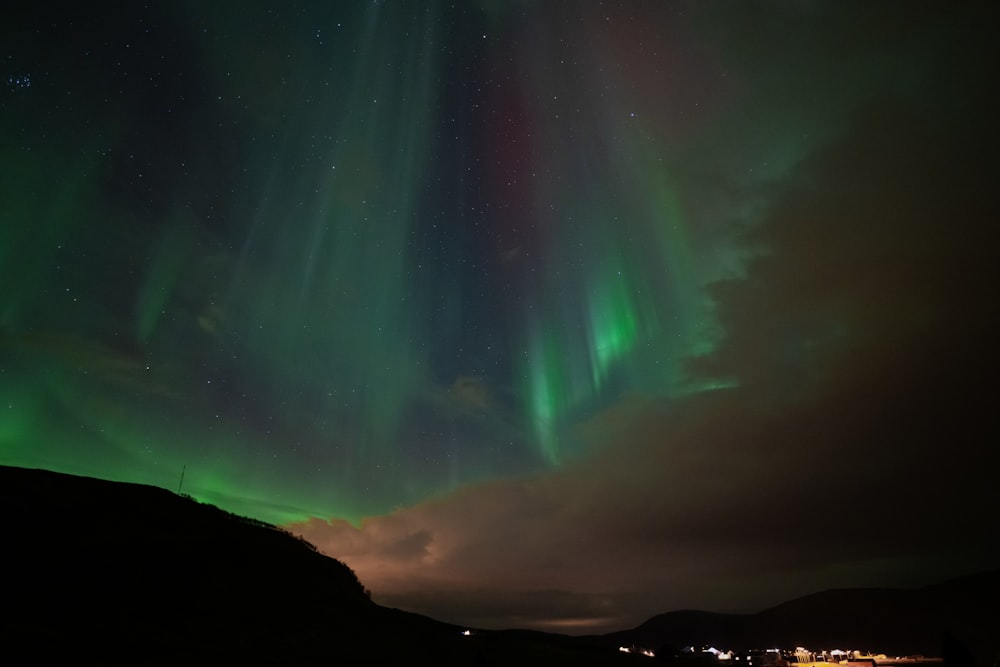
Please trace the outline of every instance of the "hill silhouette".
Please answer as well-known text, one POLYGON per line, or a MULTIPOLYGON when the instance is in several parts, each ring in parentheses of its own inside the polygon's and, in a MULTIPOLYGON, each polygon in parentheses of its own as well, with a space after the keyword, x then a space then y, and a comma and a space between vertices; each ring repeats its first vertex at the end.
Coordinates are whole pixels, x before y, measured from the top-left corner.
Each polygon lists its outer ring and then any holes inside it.
POLYGON ((4 509, 3 548, 5 566, 1 660, 6 664, 47 664, 66 656, 139 664, 302 664, 313 660, 343 664, 432 664, 451 665, 561 664, 585 665, 630 664, 618 651, 575 638, 527 632, 479 632, 463 637, 462 628, 373 603, 353 572, 343 563, 318 553, 311 545, 268 524, 241 517, 162 489, 35 470, 0 466, 0 500, 4 509))
POLYGON ((804 596, 754 614, 718 614, 696 611, 676 611, 655 616, 633 629, 603 636, 608 645, 631 644, 653 647, 713 646, 737 649, 804 646, 814 650, 839 648, 882 652, 888 655, 920 655, 941 657, 948 644, 966 647, 980 667, 991 667, 1000 655, 1000 615, 997 601, 1000 594, 1000 570, 993 570, 918 589, 836 589, 804 596))
POLYGON ((681 611, 658 615, 631 630, 585 638, 526 631, 476 631, 465 637, 461 627, 375 604, 350 568, 281 529, 158 488, 0 465, 4 578, 0 595, 6 620, 0 627, 4 664, 48 664, 65 657, 137 664, 303 664, 313 660, 355 665, 408 664, 465 665, 606 665, 649 664, 647 658, 619 653, 618 646, 665 647, 703 644, 731 648, 766 647, 859 648, 906 654, 941 655, 947 637, 954 637, 961 656, 967 647, 979 667, 991 667, 998 656, 1000 570, 916 590, 858 589, 829 591, 800 598, 752 615, 681 611))

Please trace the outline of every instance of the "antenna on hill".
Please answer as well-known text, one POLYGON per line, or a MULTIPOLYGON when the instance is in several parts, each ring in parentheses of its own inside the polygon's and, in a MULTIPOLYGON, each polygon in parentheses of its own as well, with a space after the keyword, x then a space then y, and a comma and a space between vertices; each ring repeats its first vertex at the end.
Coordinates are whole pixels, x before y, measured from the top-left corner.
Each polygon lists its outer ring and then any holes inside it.
POLYGON ((178 487, 178 492, 177 490, 178 495, 181 495, 181 490, 183 482, 185 470, 186 470, 186 465, 182 466, 182 470, 178 487))

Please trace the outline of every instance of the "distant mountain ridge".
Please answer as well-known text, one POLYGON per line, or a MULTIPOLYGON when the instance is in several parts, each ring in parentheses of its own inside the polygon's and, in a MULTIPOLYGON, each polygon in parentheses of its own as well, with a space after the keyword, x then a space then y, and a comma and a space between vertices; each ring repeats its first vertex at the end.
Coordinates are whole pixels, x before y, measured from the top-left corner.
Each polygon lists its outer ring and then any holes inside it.
POLYGON ((618 653, 618 646, 713 645, 731 647, 807 645, 812 648, 856 648, 940 655, 943 632, 950 632, 971 650, 979 667, 991 667, 997 656, 1000 624, 996 602, 1000 597, 1000 570, 915 590, 851 589, 812 594, 749 616, 685 610, 658 615, 631 630, 585 638, 516 630, 463 633, 464 628, 375 604, 350 568, 282 530, 155 487, 66 475, 47 471, 0 466, 0 493, 3 576, 0 585, 0 604, 6 620, 0 627, 0 659, 6 664, 47 664, 62 658, 99 658, 103 663, 158 664, 303 664, 314 659, 352 665, 413 664, 460 665, 597 665, 648 664, 648 658, 618 653))
POLYGON ((739 649, 804 646, 813 650, 838 648, 884 652, 889 655, 910 655, 941 656, 946 638, 954 639, 971 651, 980 667, 991 667, 1000 657, 1000 570, 993 570, 918 589, 890 589, 872 588, 836 589, 815 593, 791 600, 754 614, 726 614, 684 610, 657 615, 633 629, 602 636, 608 644, 637 645, 653 648, 668 646, 678 649, 688 645, 739 649))

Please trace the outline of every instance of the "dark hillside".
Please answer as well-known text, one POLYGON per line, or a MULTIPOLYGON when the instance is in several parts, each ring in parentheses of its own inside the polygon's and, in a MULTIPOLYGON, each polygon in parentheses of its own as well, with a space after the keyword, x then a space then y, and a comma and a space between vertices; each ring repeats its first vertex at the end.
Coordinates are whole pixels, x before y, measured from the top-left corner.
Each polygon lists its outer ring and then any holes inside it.
POLYGON ((0 497, 4 511, 4 544, 7 577, 3 597, 10 635, 43 648, 75 646, 97 650, 113 648, 179 654, 210 649, 221 635, 236 638, 247 647, 258 647, 265 638, 281 636, 292 643, 321 617, 329 628, 350 627, 371 615, 375 607, 348 566, 323 556, 299 540, 280 531, 157 488, 61 475, 44 471, 0 468, 0 497))
POLYGON ((630 664, 637 658, 572 638, 534 633, 476 633, 466 638, 458 627, 372 603, 348 566, 316 552, 310 545, 278 529, 157 488, 0 466, 0 504, 3 508, 4 577, 1 596, 4 620, 1 632, 3 664, 50 663, 66 657, 135 664, 300 664, 315 660, 338 664, 441 664, 445 665, 566 664, 583 665, 630 664))
POLYGON ((4 576, 0 597, 5 621, 0 632, 3 664, 20 664, 26 654, 41 665, 61 657, 100 658, 107 662, 152 663, 299 664, 316 659, 340 664, 559 665, 649 664, 642 657, 617 653, 619 644, 653 648, 703 644, 731 648, 804 645, 813 648, 857 648, 890 652, 941 655, 945 636, 952 636, 971 652, 980 667, 991 667, 998 648, 1000 573, 991 572, 917 590, 862 589, 829 591, 800 598, 750 616, 683 611, 656 616, 637 628, 600 637, 580 638, 521 631, 460 633, 464 629, 372 603, 351 569, 284 531, 157 488, 0 466, 4 576))
POLYGON ((1000 571, 991 571, 920 589, 836 589, 798 598, 754 614, 714 614, 690 611, 671 612, 656 616, 633 629, 604 636, 609 645, 633 643, 655 648, 711 645, 737 649, 805 646, 814 650, 838 648, 883 652, 889 655, 920 655, 941 657, 948 642, 957 642, 971 652, 980 667, 991 667, 1000 656, 1000 607, 995 603, 1000 597, 1000 571))

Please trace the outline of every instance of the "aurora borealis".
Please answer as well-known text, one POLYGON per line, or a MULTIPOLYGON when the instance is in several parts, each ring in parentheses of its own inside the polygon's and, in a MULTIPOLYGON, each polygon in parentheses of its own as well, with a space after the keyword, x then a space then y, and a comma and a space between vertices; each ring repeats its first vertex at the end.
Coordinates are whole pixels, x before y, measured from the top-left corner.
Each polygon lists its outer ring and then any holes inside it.
POLYGON ((176 488, 223 508, 292 527, 353 567, 378 600, 459 622, 582 630, 618 626, 675 607, 746 608, 832 585, 920 584, 1000 562, 980 518, 999 505, 990 477, 996 469, 994 265, 996 138, 989 65, 997 56, 986 27, 997 17, 988 3, 694 2, 536 0, 253 2, 239 4, 187 2, 80 8, 20 7, 0 29, 0 462, 176 488))

